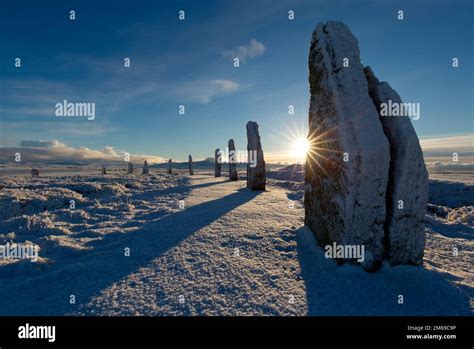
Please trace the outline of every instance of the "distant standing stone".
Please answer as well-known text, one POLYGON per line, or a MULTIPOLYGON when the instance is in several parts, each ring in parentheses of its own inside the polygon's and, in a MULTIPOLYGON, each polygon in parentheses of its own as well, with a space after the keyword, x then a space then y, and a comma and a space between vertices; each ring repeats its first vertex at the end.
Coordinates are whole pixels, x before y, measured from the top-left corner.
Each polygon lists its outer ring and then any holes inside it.
POLYGON ((215 152, 215 177, 221 177, 221 164, 222 160, 221 157, 221 153, 220 149, 216 149, 215 152))
POLYGON ((238 179, 238 175, 236 165, 236 160, 237 162, 236 156, 234 140, 230 139, 228 143, 229 153, 229 179, 232 181, 237 181, 238 179))
POLYGON ((167 174, 172 174, 172 159, 169 159, 168 164, 167 170, 167 174))
POLYGON ((101 171, 102 175, 106 175, 107 172, 105 166, 102 166, 102 167, 101 171))
POLYGON ((248 152, 247 171, 247 187, 252 190, 265 190, 266 178, 266 171, 264 157, 259 133, 258 124, 253 121, 249 121, 246 126, 247 132, 247 137, 248 143, 247 148, 248 152))
POLYGON ((145 159, 142 171, 142 174, 149 174, 149 167, 147 162, 145 159))
POLYGON ((132 174, 133 172, 133 163, 129 162, 128 163, 128 174, 132 174))
POLYGON ((193 160, 191 155, 190 154, 188 158, 189 168, 189 174, 192 175, 194 174, 193 169, 193 160))
POLYGON ((31 171, 31 176, 34 177, 39 177, 39 170, 35 168, 34 167, 31 171))

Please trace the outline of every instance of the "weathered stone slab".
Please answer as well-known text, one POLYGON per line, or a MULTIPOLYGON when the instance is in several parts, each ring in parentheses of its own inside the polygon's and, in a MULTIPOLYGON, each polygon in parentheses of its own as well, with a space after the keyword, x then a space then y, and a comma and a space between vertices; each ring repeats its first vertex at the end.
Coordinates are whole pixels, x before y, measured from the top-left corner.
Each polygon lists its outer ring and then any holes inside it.
POLYGON ((232 181, 236 181, 238 180, 238 176, 236 164, 236 156, 234 140, 230 139, 228 143, 229 153, 229 179, 232 181))
POLYGON ((221 161, 222 163, 221 153, 220 149, 216 149, 215 152, 215 177, 221 177, 221 161))
MULTIPOLYGON (((425 165, 422 150, 418 138, 408 115, 403 116, 383 115, 383 112, 380 117, 384 132, 390 144, 390 170, 386 196, 387 212, 385 224, 385 252, 391 265, 404 264, 411 264, 418 265, 422 264, 425 245, 425 218, 428 199, 428 175, 425 165)), ((370 68, 366 66, 365 71, 369 86, 369 94, 380 114, 380 109, 388 104, 396 104, 400 106, 403 102, 397 92, 393 90, 387 82, 379 82, 370 68)))
POLYGON ((146 160, 145 159, 142 171, 142 174, 149 174, 149 166, 146 160))
POLYGON ((266 178, 266 171, 264 157, 259 133, 258 124, 253 121, 249 121, 246 126, 248 143, 247 148, 248 152, 247 171, 247 187, 252 190, 265 190, 266 178))
POLYGON ((192 175, 194 174, 193 167, 193 160, 191 155, 190 154, 188 158, 189 168, 189 174, 192 175))
POLYGON ((310 105, 309 110, 309 137, 311 148, 307 158, 306 173, 305 210, 305 222, 314 233, 322 246, 330 245, 334 242, 340 245, 365 245, 365 258, 361 265, 367 270, 373 270, 379 266, 384 256, 384 225, 386 214, 385 197, 388 179, 390 153, 389 144, 384 134, 378 113, 368 93, 368 84, 360 61, 358 43, 346 25, 338 22, 317 25, 312 37, 309 56, 310 105))

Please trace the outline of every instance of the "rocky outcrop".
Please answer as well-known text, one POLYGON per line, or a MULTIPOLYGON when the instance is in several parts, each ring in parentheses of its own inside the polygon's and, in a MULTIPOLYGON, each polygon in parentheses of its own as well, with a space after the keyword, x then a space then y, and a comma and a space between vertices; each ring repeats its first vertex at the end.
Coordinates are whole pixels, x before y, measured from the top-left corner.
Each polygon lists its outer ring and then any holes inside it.
POLYGON ((416 133, 408 116, 390 116, 380 112, 382 105, 390 103, 399 105, 403 103, 397 92, 393 90, 387 82, 379 82, 370 68, 366 67, 365 72, 369 85, 369 94, 379 112, 384 132, 390 144, 390 167, 386 198, 385 243, 387 257, 391 265, 402 264, 411 264, 418 265, 422 264, 425 244, 425 217, 428 200, 428 175, 425 165, 422 150, 416 133))
POLYGON ((145 159, 142 171, 142 174, 149 174, 149 166, 146 160, 145 159))
POLYGON ((228 143, 229 153, 229 179, 232 181, 237 181, 238 179, 238 175, 237 171, 236 162, 237 161, 236 156, 234 140, 230 139, 228 143))
POLYGON ((188 158, 189 168, 189 174, 192 175, 194 174, 193 169, 193 160, 191 155, 190 154, 188 158))
POLYGON ((172 174, 172 159, 169 159, 168 161, 167 174, 172 174))
POLYGON ((258 124, 253 121, 249 121, 246 126, 248 143, 247 146, 248 153, 247 170, 247 187, 252 190, 265 190, 266 178, 266 173, 264 157, 259 133, 258 124))
POLYGON ((128 174, 132 174, 133 172, 133 163, 129 162, 128 163, 128 167, 127 172, 128 174))
MULTIPOLYGON (((378 82, 368 69, 364 70, 360 60, 357 40, 343 23, 336 22, 317 25, 312 37, 309 58, 310 107, 309 112, 309 140, 312 148, 307 156, 305 202, 305 222, 314 233, 321 245, 364 245, 365 257, 362 265, 367 271, 375 270, 385 257, 393 264, 405 263, 420 264, 424 245, 424 231, 422 225, 422 206, 426 207, 426 173, 418 140, 409 121, 380 120, 378 108, 379 102, 397 97, 396 93, 388 87, 378 82), (392 205, 399 200, 404 200, 410 212, 395 212, 392 205), (410 148, 416 155, 406 153, 410 148), (413 177, 414 183, 406 183, 413 177)), ((341 258, 341 262, 346 260, 355 261, 349 258, 341 258)))
POLYGON ((221 164, 222 160, 221 157, 221 153, 220 149, 216 149, 215 152, 215 159, 214 157, 215 165, 215 177, 221 177, 221 164))

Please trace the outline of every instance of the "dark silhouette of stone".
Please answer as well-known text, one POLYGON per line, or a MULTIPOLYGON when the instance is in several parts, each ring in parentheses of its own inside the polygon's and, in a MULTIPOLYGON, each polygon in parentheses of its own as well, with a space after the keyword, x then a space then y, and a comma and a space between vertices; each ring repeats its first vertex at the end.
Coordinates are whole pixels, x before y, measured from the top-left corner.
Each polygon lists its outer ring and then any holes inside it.
POLYGON ((238 179, 238 175, 236 165, 236 161, 237 161, 236 157, 237 155, 235 151, 235 147, 234 140, 230 139, 228 143, 229 153, 229 179, 232 181, 237 181, 238 179))
POLYGON ((220 149, 216 149, 215 152, 215 177, 221 177, 221 164, 222 160, 221 157, 221 153, 220 149))
POLYGON ((146 160, 145 159, 142 171, 142 174, 149 174, 149 166, 146 160))
POLYGON ((247 171, 247 187, 252 190, 265 190, 266 178, 266 171, 264 157, 257 123, 253 121, 249 121, 246 126, 248 143, 247 148, 248 152, 247 171))
POLYGON ((188 158, 189 168, 189 174, 192 175, 194 174, 193 169, 193 160, 191 155, 190 154, 188 158))
MULTIPOLYGON (((408 116, 380 116, 384 132, 388 139, 390 146, 390 167, 389 178, 386 196, 387 212, 385 224, 385 245, 387 257, 391 265, 404 264, 422 265, 426 239, 425 234, 425 218, 428 201, 428 176, 419 140, 408 116)), ((387 82, 379 82, 370 68, 366 66, 365 71, 369 86, 369 94, 379 112, 382 104, 391 102, 401 104, 402 100, 396 91, 392 89, 387 82)))

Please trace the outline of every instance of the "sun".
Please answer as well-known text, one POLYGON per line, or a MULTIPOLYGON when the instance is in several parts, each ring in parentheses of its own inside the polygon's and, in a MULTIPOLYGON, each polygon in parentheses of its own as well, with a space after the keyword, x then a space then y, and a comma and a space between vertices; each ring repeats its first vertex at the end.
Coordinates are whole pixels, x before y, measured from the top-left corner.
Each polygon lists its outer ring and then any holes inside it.
POLYGON ((298 137, 300 138, 295 139, 293 143, 292 150, 294 156, 298 159, 305 159, 306 156, 310 148, 310 144, 307 138, 303 137, 298 137))

